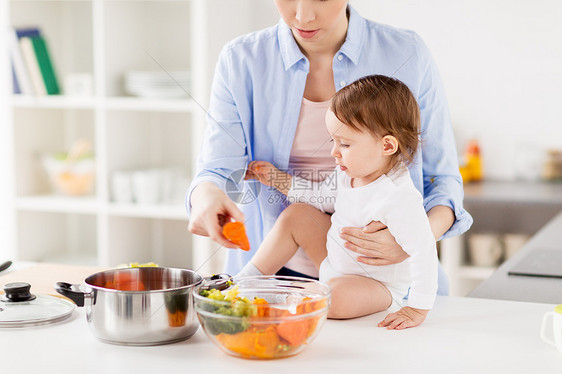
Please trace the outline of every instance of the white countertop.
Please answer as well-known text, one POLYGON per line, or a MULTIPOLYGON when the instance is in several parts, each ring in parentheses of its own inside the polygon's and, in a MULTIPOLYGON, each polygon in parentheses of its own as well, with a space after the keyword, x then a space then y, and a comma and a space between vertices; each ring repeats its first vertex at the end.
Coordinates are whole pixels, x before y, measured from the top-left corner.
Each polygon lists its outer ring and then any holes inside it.
POLYGON ((228 356, 212 344, 201 329, 189 340, 169 345, 150 347, 129 347, 106 344, 96 340, 88 329, 84 308, 78 308, 71 319, 55 325, 31 328, 0 330, 1 371, 7 373, 105 373, 134 374, 183 373, 247 374, 251 370, 256 373, 330 373, 334 372, 423 373, 562 373, 562 354, 539 338, 541 320, 544 313, 552 310, 554 305, 468 298, 438 297, 434 310, 420 327, 401 331, 391 331, 377 327, 377 323, 385 316, 385 312, 357 319, 344 321, 328 320, 316 340, 299 355, 287 359, 267 361, 251 361, 228 356))

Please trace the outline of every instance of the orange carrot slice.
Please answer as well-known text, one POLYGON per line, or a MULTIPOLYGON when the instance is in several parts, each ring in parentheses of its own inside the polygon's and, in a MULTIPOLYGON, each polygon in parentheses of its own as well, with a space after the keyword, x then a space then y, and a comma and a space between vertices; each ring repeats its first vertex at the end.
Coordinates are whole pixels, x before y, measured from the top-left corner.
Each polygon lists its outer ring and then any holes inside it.
POLYGON ((298 321, 287 321, 280 323, 277 327, 277 333, 282 339, 286 340, 289 344, 294 346, 298 346, 305 342, 308 335, 309 325, 307 320, 302 320, 298 321))
POLYGON ((248 238, 246 234, 244 224, 235 220, 234 222, 227 222, 223 227, 223 235, 231 242, 239 246, 243 250, 247 251, 250 250, 250 246, 248 238))

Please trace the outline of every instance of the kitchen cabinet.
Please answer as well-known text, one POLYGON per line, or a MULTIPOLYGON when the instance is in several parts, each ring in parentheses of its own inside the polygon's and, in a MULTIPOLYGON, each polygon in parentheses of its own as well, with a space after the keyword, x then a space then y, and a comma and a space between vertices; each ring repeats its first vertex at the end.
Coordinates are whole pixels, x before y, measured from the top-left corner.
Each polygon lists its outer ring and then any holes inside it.
MULTIPOLYGON (((464 206, 474 218, 474 224, 465 235, 444 240, 440 242, 440 259, 445 271, 449 277, 452 295, 463 296, 494 274, 500 264, 496 266, 476 266, 470 262, 470 246, 471 236, 482 235, 507 238, 514 235, 523 238, 530 237, 536 233, 562 210, 562 183, 531 181, 486 181, 478 183, 464 185, 465 195, 464 206)), ((500 262, 508 259, 505 253, 500 262)), ((509 255, 518 255, 518 253, 509 253, 509 255)))
MULTIPOLYGON (((9 0, 0 2, 0 28, 34 26, 40 29, 47 42, 61 87, 71 74, 91 76, 92 93, 78 96, 69 94, 43 96, 13 95, 10 84, 1 86, 8 99, 0 101, 2 166, 7 172, 3 181, 7 196, 3 217, 7 225, 1 233, 3 245, 11 251, 1 256, 26 261, 51 261, 111 266, 124 262, 157 262, 162 265, 198 268, 202 271, 213 272, 220 270, 220 256, 214 256, 216 246, 206 239, 192 236, 187 230, 187 216, 184 209, 183 194, 195 169, 195 163, 204 131, 210 84, 217 56, 224 43, 238 35, 276 23, 278 18, 273 5, 259 0, 44 0, 9 0), (54 194, 41 162, 41 156, 49 152, 68 150, 78 138, 87 139, 93 146, 95 161, 95 184, 92 194, 77 197, 54 194), (112 192, 112 177, 117 171, 173 169, 183 177, 176 180, 174 198, 164 202, 143 204, 115 202, 112 192), (124 74, 130 71, 191 71, 191 87, 185 87, 190 94, 180 98, 130 96, 125 89, 124 74)), ((10 68, 6 45, 0 45, 2 81, 10 82, 10 68)), ((0 43, 7 44, 7 38, 1 37, 0 43)))
MULTIPOLYGON (((516 266, 533 254, 538 258, 542 250, 555 251, 562 251, 560 244, 562 240, 562 211, 550 221, 517 253, 498 268, 491 277, 483 282, 475 289, 470 292, 468 296, 472 297, 530 302, 543 303, 559 303, 562 299, 560 292, 562 288, 562 279, 554 277, 516 275, 507 274, 516 266)), ((558 258, 549 256, 544 259, 556 265, 558 258)))

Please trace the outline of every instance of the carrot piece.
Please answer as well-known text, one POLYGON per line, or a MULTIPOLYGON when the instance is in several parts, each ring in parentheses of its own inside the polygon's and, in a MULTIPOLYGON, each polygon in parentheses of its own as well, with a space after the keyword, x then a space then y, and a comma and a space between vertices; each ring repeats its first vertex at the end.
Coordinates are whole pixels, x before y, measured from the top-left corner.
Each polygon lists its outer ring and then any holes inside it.
POLYGON ((272 326, 264 329, 251 328, 245 331, 234 334, 229 334, 221 333, 216 336, 217 341, 227 349, 240 354, 245 357, 250 358, 254 357, 261 358, 275 358, 277 347, 280 342, 279 337, 272 326))
POLYGON ((183 311, 177 310, 173 313, 168 312, 168 322, 170 327, 180 327, 185 325, 186 321, 187 312, 185 311, 183 311))
POLYGON ((252 304, 256 305, 257 310, 256 312, 256 316, 252 317, 254 318, 258 318, 267 317, 269 308, 268 303, 265 299, 256 297, 252 302, 252 304))
POLYGON ((307 320, 303 320, 299 321, 288 321, 280 323, 277 327, 277 333, 282 339, 286 340, 289 344, 294 346, 298 346, 305 342, 309 332, 309 324, 307 320))
POLYGON ((241 250, 250 251, 250 246, 248 238, 246 234, 244 224, 235 220, 234 222, 227 222, 223 227, 223 235, 231 242, 239 246, 241 250))
POLYGON ((144 291, 145 289, 144 283, 138 278, 138 274, 134 274, 127 272, 118 272, 114 274, 113 279, 105 284, 105 288, 110 288, 122 291, 144 291))

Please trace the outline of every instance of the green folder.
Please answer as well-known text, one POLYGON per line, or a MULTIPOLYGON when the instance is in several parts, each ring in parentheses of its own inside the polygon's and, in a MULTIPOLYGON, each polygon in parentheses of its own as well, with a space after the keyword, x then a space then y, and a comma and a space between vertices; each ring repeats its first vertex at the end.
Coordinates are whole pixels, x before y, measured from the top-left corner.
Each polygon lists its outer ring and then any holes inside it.
POLYGON ((43 79, 47 90, 47 94, 52 95, 60 94, 60 90, 55 73, 52 62, 50 58, 44 38, 41 36, 37 37, 33 37, 31 38, 33 46, 43 79))

